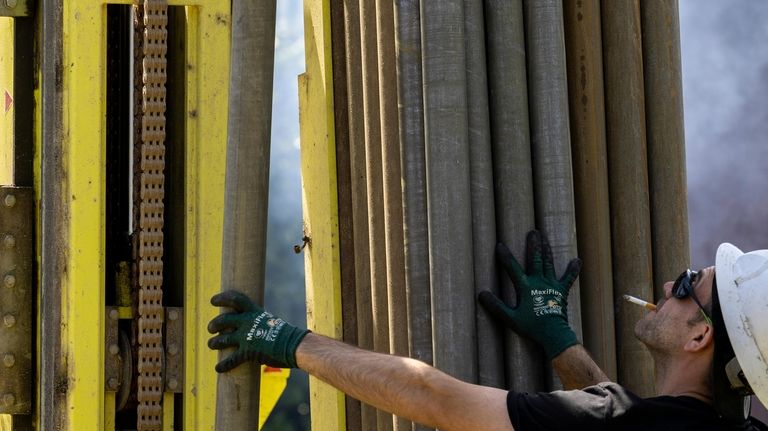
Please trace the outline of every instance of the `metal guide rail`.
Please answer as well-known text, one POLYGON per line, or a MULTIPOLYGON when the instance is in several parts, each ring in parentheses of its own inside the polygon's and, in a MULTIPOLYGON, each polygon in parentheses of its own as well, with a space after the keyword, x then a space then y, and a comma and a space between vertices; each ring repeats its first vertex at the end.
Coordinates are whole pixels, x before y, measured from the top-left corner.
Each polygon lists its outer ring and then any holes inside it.
POLYGON ((164 184, 165 150, 166 68, 168 8, 166 0, 144 0, 143 5, 136 5, 137 16, 136 29, 140 49, 141 67, 141 82, 136 83, 141 92, 141 111, 135 119, 140 130, 140 139, 137 143, 138 166, 134 167, 139 188, 137 201, 139 216, 136 235, 138 251, 138 395, 138 430, 161 430, 163 414, 162 404, 163 392, 163 325, 164 311, 162 306, 163 264, 164 184))

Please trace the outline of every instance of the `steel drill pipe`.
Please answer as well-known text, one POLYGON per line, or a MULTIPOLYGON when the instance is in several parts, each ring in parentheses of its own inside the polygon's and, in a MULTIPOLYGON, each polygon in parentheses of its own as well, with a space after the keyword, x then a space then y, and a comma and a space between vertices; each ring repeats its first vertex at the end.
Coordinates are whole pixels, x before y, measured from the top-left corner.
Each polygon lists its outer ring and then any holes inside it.
MULTIPOLYGON (((570 260, 578 255, 577 247, 571 159, 568 103, 562 3, 556 0, 526 0, 524 4, 527 42, 532 156, 533 163, 536 221, 538 227, 550 241, 557 273, 562 273, 570 260)), ((572 285, 568 298, 568 317, 570 325, 579 339, 582 339, 579 280, 572 285)), ((561 386, 555 375, 549 372, 550 389, 557 389, 561 386)))
POLYGON ((609 202, 605 125, 600 8, 599 0, 586 0, 579 2, 569 1, 563 2, 567 61, 571 141, 579 257, 584 261, 580 277, 583 333, 584 345, 599 365, 611 379, 616 380, 616 358, 609 202))
MULTIPOLYGON (((234 289, 244 293, 258 304, 263 304, 265 273, 272 95, 276 9, 276 1, 252 2, 235 0, 232 6, 232 46, 228 126, 227 165, 225 180, 225 200, 222 251, 222 290, 234 289)), ((245 429, 258 422, 260 364, 250 362, 218 376, 217 391, 216 430, 245 429)), ((220 353, 220 357, 231 355, 229 351, 220 353)))
MULTIPOLYGON (((482 291, 491 291, 498 294, 498 280, 496 272, 495 244, 496 240, 495 212, 493 182, 493 167, 488 96, 488 83, 486 65, 484 11, 482 3, 471 0, 464 0, 467 62, 467 100, 470 155, 470 184, 472 220, 473 256, 476 294, 482 291)), ((478 356, 478 382, 483 385, 504 388, 503 330, 482 308, 476 312, 478 356)))
POLYGON ((610 190, 611 232, 613 256, 614 291, 618 382, 641 396, 652 395, 654 386, 652 359, 647 349, 634 335, 634 324, 645 313, 642 309, 619 299, 625 294, 641 298, 651 298, 653 294, 651 243, 651 226, 649 205, 642 55, 639 2, 635 0, 604 0, 602 4, 604 76, 605 90, 606 129, 610 190))
MULTIPOLYGON (((352 195, 352 225, 355 255, 354 263, 355 269, 356 308, 358 344, 362 348, 370 350, 374 349, 373 336, 373 323, 371 289, 371 281, 367 191, 364 117, 361 42, 359 0, 344 0, 345 53, 346 60, 348 133, 350 144, 349 148, 351 189, 352 195)), ((367 431, 376 429, 376 410, 367 404, 361 404, 361 429, 367 431)))
POLYGON ((477 368, 472 240, 472 226, 470 192, 470 174, 466 86, 466 63, 463 0, 442 0, 421 2, 423 78, 424 82, 425 120, 430 254, 430 278, 432 291, 434 366, 466 382, 477 382, 477 368))
MULTIPOLYGON (((389 353, 388 300, 386 258, 384 201, 381 135, 381 116, 380 112, 376 12, 374 0, 360 0, 360 15, 363 82, 363 106, 365 129, 366 164, 369 228, 370 260, 372 299, 374 349, 378 352, 389 353)), ((377 426, 379 431, 392 430, 392 414, 377 410, 377 426)))
POLYGON ((667 281, 675 278, 681 269, 690 265, 690 252, 688 226, 687 190, 683 112, 679 18, 678 0, 663 0, 651 3, 641 2, 647 142, 651 213, 653 256, 654 293, 656 300, 664 298, 663 284, 667 281))
MULTIPOLYGON (((485 9, 489 95, 490 106, 497 241, 504 242, 517 257, 524 256, 526 233, 535 227, 528 108, 528 89, 526 73, 525 41, 522 2, 518 0, 485 0, 485 9)), ((506 381, 507 388, 516 391, 538 392, 544 390, 543 369, 543 353, 533 342, 507 330, 505 343, 506 381)), ((505 273, 500 278, 500 288, 504 301, 511 305, 516 303, 514 287, 505 273)))

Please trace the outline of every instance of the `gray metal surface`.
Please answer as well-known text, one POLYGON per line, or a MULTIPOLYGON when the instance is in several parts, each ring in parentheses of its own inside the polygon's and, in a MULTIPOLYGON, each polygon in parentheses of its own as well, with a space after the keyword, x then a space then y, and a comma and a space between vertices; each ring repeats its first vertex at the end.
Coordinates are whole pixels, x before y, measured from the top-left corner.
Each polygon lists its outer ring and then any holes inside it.
POLYGON ((654 294, 656 301, 664 297, 663 285, 666 281, 673 280, 684 269, 690 265, 684 125, 678 0, 663 0, 651 3, 645 2, 641 3, 647 139, 653 254, 654 294))
MULTIPOLYGON (((405 269, 401 175, 397 83, 393 0, 376 0, 376 21, 379 73, 379 90, 384 211, 389 330, 390 353, 405 357, 409 354, 408 336, 408 326, 403 324, 407 319, 407 297, 405 285, 405 269)), ((394 430, 412 430, 411 422, 401 417, 394 417, 394 430)))
MULTIPOLYGON (((257 303, 263 303, 265 269, 266 239, 273 72, 274 59, 276 0, 257 2, 233 1, 232 14, 232 46, 228 127, 227 162, 225 185, 224 229, 222 248, 222 290, 234 289, 244 293, 257 303)), ((218 376, 216 430, 248 429, 258 422, 260 364, 249 362, 218 376)), ((232 350, 220 353, 220 358, 230 355, 232 350)))
POLYGON ((398 91, 403 193, 405 265, 406 287, 408 295, 409 356, 430 364, 433 360, 428 231, 424 118, 421 39, 420 0, 395 0, 395 18, 398 71, 398 91))
MULTIPOLYGON (((525 41, 522 2, 518 0, 485 0, 486 32, 493 160, 497 240, 506 244, 518 259, 524 259, 526 233, 534 227, 533 179, 530 148, 528 105, 528 89, 526 73, 525 41)), ((544 391, 543 376, 543 356, 540 348, 531 341, 519 336, 512 331, 506 330, 506 374, 507 388, 517 391, 544 391)), ((502 273, 499 278, 502 297, 511 306, 517 302, 514 288, 507 275, 502 273)))
POLYGON ((616 380, 616 358, 609 200, 605 124, 600 8, 599 0, 586 0, 578 2, 568 1, 563 2, 567 61, 572 157, 579 257, 584 261, 580 277, 583 332, 584 345, 600 367, 611 379, 616 380))
MULTIPOLYGON (((467 65, 467 89, 468 133, 470 149, 470 186, 472 215, 474 282, 475 294, 484 291, 491 291, 498 294, 498 283, 495 253, 496 234, 491 137, 488 96, 488 82, 486 68, 485 33, 483 3, 472 0, 464 0, 467 65)), ((487 386, 503 388, 505 383, 503 349, 503 328, 479 306, 477 312, 478 383, 487 386)))
POLYGON ((33 189, 8 186, 1 186, 0 191, 0 361, 0 413, 18 415, 32 414, 34 371, 33 355, 34 343, 33 325, 34 311, 34 263, 35 258, 34 211, 35 201, 33 189))
MULTIPOLYGON (((372 300, 374 349, 378 352, 389 353, 388 295, 387 286, 384 205, 381 134, 381 120, 379 96, 378 56, 375 0, 360 0, 360 9, 363 91, 363 110, 365 118, 366 177, 368 189, 368 211, 372 300)), ((377 426, 379 431, 392 429, 392 415, 382 411, 377 411, 377 426)))
POLYGON ((477 381, 477 368, 471 210, 470 191, 470 170, 466 86, 466 50, 464 34, 464 5, 462 0, 442 0, 421 2, 423 68, 429 228, 434 361, 436 367, 464 381, 473 382, 477 381))
MULTIPOLYGON (((373 327, 369 239, 368 222, 366 167, 362 69, 359 4, 358 0, 344 0, 345 51, 347 86, 347 104, 351 192, 352 196, 352 225, 355 256, 354 262, 355 274, 356 306, 358 345, 365 349, 372 350, 374 346, 373 341, 373 327)), ((372 406, 361 404, 361 430, 372 430, 376 429, 376 413, 372 406)))
POLYGON ((618 382, 641 396, 650 396, 653 392, 653 362, 648 350, 634 335, 634 324, 644 313, 643 309, 619 299, 625 293, 646 300, 652 300, 653 286, 651 247, 651 232, 649 204, 643 81, 643 66, 640 27, 640 9, 638 0, 607 0, 602 2, 602 14, 606 123, 610 188, 611 232, 612 241, 618 382))
MULTIPOLYGON (((525 0, 524 4, 526 24, 526 39, 528 51, 529 98, 531 129, 531 141, 535 191, 536 225, 548 239, 552 247, 556 273, 561 274, 571 259, 577 257, 577 245, 571 161, 570 138, 562 3, 557 0, 525 0)), ((578 279, 572 286, 568 298, 568 319, 571 327, 576 333, 578 338, 582 340, 580 292, 578 279)), ((550 390, 559 389, 561 385, 555 375, 551 374, 550 390)))
POLYGON ((62 63, 62 0, 41 1, 41 21, 42 35, 39 39, 39 46, 41 70, 41 109, 42 149, 41 153, 40 250, 41 260, 40 277, 40 332, 48 335, 41 339, 40 356, 48 360, 41 361, 39 399, 40 429, 53 430, 64 428, 66 418, 65 404, 66 388, 66 370, 61 343, 61 276, 66 273, 67 231, 68 208, 64 201, 67 189, 61 136, 62 124, 62 89, 61 85, 62 63))

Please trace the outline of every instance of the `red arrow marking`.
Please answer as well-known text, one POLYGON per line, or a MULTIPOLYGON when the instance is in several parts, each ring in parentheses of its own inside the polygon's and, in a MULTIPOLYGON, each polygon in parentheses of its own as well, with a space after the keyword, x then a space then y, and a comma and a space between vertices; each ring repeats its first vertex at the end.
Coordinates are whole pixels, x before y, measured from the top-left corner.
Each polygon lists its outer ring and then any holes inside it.
POLYGON ((13 99, 6 89, 5 91, 5 113, 7 113, 13 103, 13 99))

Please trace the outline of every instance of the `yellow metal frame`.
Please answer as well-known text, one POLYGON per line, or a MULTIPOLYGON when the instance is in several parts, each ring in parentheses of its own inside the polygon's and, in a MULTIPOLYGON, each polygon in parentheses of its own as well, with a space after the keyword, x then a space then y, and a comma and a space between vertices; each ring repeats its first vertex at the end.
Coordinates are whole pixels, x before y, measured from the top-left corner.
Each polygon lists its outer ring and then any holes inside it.
MULTIPOLYGON (((309 327, 316 332, 338 339, 342 338, 342 327, 338 222, 338 212, 331 47, 330 0, 304 0, 304 13, 306 72, 299 77, 299 86, 302 182, 305 233, 312 239, 305 250, 306 285, 309 327)), ((314 378, 310 378, 310 390, 313 430, 346 430, 344 396, 341 392, 314 378)))
POLYGON ((6 91, 13 97, 14 79, 14 51, 15 37, 13 18, 5 17, 0 17, 0 141, 0 185, 12 185, 14 173, 14 114, 15 110, 12 103, 7 111, 5 109, 5 98, 6 91))
MULTIPOLYGON (((62 274, 62 350, 67 359, 68 374, 67 419, 66 430, 103 430, 115 425, 104 413, 112 410, 106 407, 104 377, 104 314, 105 246, 104 229, 105 219, 106 13, 107 3, 131 5, 130 1, 70 0, 63 3, 63 112, 62 143, 67 175, 67 190, 69 249, 66 274, 62 274)), ((170 6, 187 6, 186 171, 187 196, 185 327, 186 334, 185 351, 184 422, 186 429, 213 429, 216 390, 214 366, 217 356, 206 347, 207 336, 202 329, 216 313, 216 309, 208 305, 208 298, 219 291, 226 136, 229 65, 230 3, 217 0, 178 1, 169 1, 170 6)), ((36 144, 39 155, 40 140, 36 144)))

